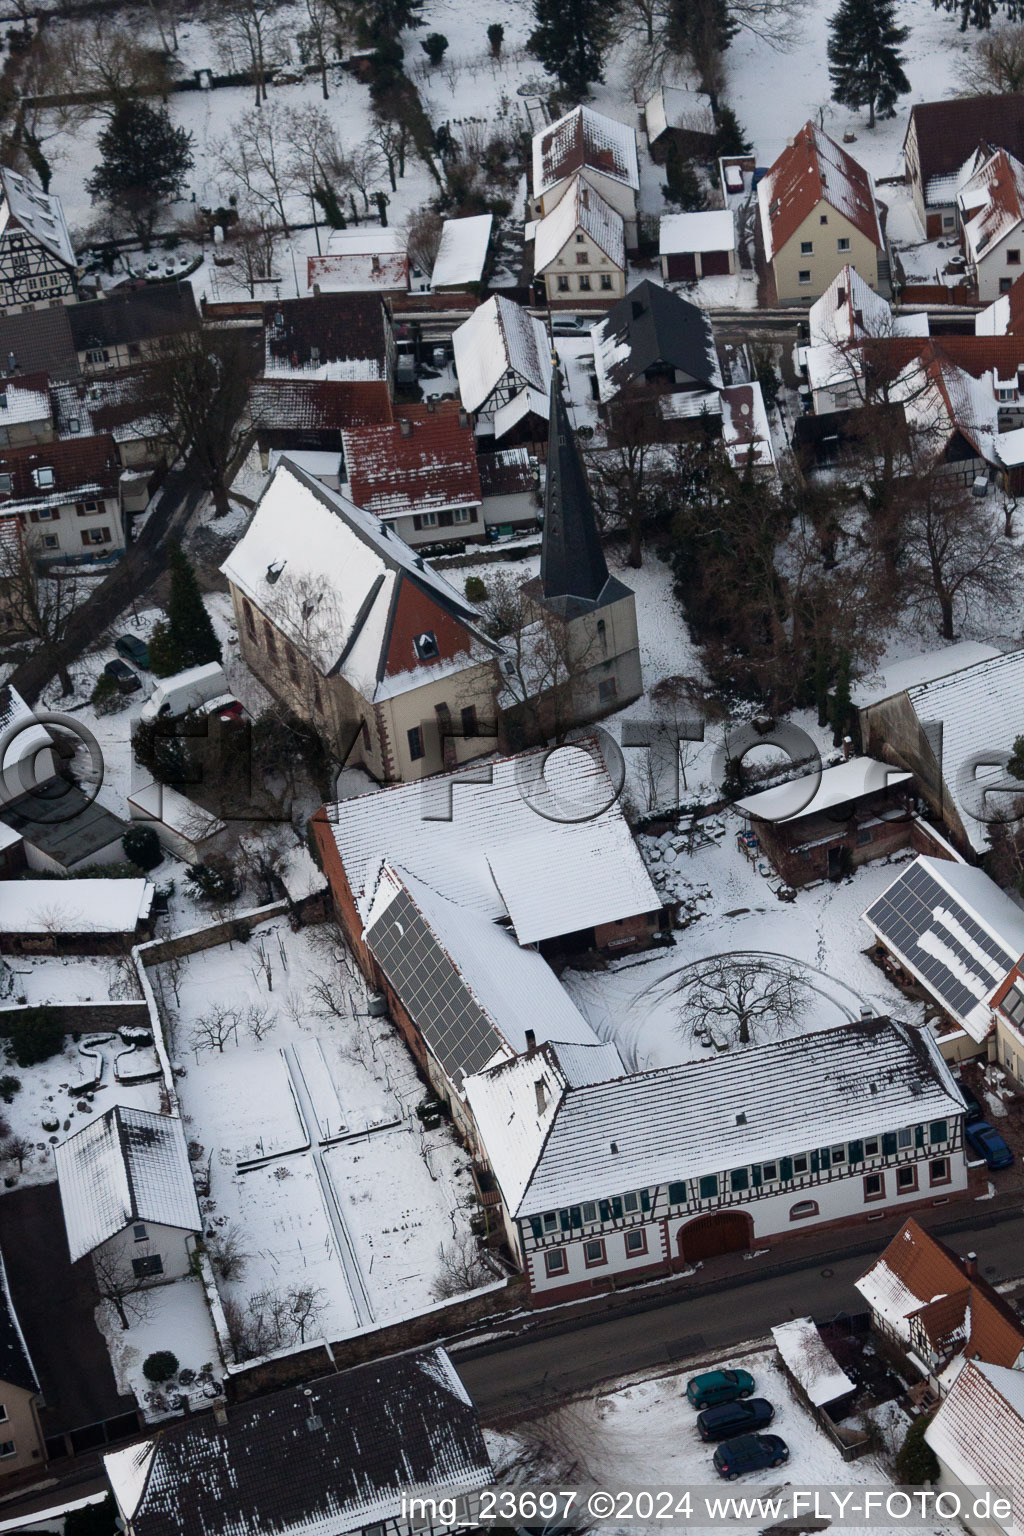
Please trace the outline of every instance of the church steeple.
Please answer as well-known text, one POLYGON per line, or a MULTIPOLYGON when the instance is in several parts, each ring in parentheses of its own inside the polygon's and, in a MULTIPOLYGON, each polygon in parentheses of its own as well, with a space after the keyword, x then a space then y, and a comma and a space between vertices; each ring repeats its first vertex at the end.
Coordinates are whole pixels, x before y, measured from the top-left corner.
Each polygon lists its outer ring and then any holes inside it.
POLYGON ((540 581, 542 599, 546 605, 562 612, 597 603, 609 580, 588 483, 562 395, 556 362, 552 370, 548 455, 547 459, 540 581))

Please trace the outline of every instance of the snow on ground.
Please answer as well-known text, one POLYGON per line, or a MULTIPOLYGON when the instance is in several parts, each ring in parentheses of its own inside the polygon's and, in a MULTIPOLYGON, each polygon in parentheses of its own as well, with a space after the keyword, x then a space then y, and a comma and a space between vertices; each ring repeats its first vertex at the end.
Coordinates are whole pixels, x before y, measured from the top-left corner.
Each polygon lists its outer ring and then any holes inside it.
POLYGON ((432 1303, 431 1287, 440 1270, 439 1246, 468 1231, 473 1194, 465 1157, 446 1128, 425 1132, 413 1110, 426 1094, 406 1047, 388 1023, 367 1018, 361 981, 333 928, 293 930, 282 920, 271 920, 247 943, 234 942, 187 957, 180 966, 157 966, 152 973, 170 1020, 173 1059, 182 1069, 179 1091, 190 1140, 199 1143, 198 1163, 210 1167, 210 1196, 203 1204, 208 1238, 234 1229, 246 1260, 242 1275, 221 1283, 225 1299, 244 1303, 257 1291, 310 1285, 324 1293, 323 1329, 335 1339, 365 1325, 412 1314, 432 1303), (196 1049, 195 1024, 221 1005, 240 1011, 239 1027, 221 1051, 196 1049), (250 1007, 266 1009, 268 1020, 262 1040, 255 1039, 246 1020, 250 1007), (260 1166, 241 1171, 237 1164, 264 1158, 260 1166))
POLYGON ((134 1395, 149 1423, 184 1412, 180 1399, 186 1398, 190 1407, 200 1409, 220 1393, 221 1361, 201 1282, 193 1276, 149 1288, 130 1300, 131 1308, 142 1307, 145 1315, 139 1318, 129 1311, 129 1328, 124 1330, 111 1304, 102 1302, 95 1312, 97 1324, 106 1341, 119 1392, 134 1395), (143 1365, 153 1353, 169 1351, 177 1357, 178 1371, 166 1384, 156 1385, 145 1377, 143 1365))
POLYGON ((112 982, 117 982, 122 978, 116 961, 110 957, 92 956, 38 956, 10 955, 0 963, 3 985, 10 988, 0 999, 0 1010, 28 1004, 100 1002, 110 999, 112 982))

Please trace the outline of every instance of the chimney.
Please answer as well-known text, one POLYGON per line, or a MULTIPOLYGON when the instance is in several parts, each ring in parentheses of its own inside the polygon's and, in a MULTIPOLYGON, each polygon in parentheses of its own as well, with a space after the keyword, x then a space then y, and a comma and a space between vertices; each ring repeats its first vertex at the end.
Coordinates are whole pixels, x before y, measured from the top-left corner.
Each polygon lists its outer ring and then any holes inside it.
POLYGON ((538 1115, 543 1114, 546 1108, 548 1098, 546 1084, 545 1078, 541 1077, 535 1080, 536 1107, 538 1115))
POLYGON ((964 1266, 966 1274, 969 1278, 977 1278, 978 1274, 977 1256, 975 1252, 971 1251, 966 1256, 964 1262, 964 1266))
POLYGON ((400 418, 399 424, 400 426, 400 432, 402 437, 410 437, 412 434, 412 422, 407 418, 400 418))
POLYGON ((436 407, 435 399, 431 398, 427 402, 427 408, 428 414, 434 414, 436 407))
POLYGON ((526 1055, 532 1055, 536 1050, 537 1046, 535 1030, 528 1028, 525 1031, 526 1055))
POLYGON ((468 415, 465 409, 460 406, 458 414, 459 427, 464 429, 468 427, 468 415))
POLYGON ((610 1144, 610 1152, 613 1154, 618 1154, 619 1150, 618 1145, 616 1141, 612 1141, 610 1144))

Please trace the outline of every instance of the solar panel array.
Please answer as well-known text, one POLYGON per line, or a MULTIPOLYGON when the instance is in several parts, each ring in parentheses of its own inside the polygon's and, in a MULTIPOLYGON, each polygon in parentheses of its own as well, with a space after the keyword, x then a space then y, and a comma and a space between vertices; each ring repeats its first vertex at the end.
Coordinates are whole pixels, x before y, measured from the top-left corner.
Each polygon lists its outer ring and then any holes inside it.
POLYGON ((938 907, 953 911, 958 925, 976 947, 993 960, 1001 970, 1009 968, 1005 951, 968 913, 960 903, 921 864, 915 864, 864 914, 882 938, 910 962, 955 1016, 966 1017, 979 1002, 979 993, 969 989, 938 956, 929 953, 917 943, 930 930, 969 973, 977 977, 985 992, 991 991, 995 983, 989 971, 981 966, 975 953, 960 942, 953 930, 935 920, 934 911, 938 907))
POLYGON ((481 1008, 407 892, 401 889, 367 931, 368 945, 419 1030, 449 1078, 460 1087, 463 1077, 480 1071, 493 1056, 501 1043, 494 1026, 481 1008))

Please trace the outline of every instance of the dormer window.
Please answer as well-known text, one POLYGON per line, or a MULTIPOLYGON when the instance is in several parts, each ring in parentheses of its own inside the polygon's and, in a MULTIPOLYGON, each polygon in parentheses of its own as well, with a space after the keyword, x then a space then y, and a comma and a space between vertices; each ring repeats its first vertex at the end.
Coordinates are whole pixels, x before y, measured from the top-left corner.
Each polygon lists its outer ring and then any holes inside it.
POLYGON ((414 646, 418 660, 436 659, 439 655, 439 648, 435 633, 430 631, 415 635, 414 646))
POLYGON ((53 468, 48 466, 41 466, 33 472, 33 477, 35 484, 38 489, 52 489, 55 484, 55 474, 53 468))

